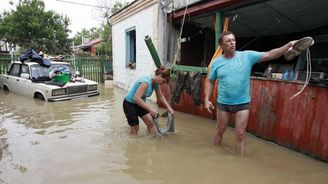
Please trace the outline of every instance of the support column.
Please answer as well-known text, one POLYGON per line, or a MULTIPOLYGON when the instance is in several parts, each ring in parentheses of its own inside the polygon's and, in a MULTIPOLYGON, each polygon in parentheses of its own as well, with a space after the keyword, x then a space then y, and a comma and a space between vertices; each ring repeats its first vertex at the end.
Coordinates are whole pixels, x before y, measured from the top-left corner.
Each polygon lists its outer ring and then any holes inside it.
POLYGON ((218 40, 219 36, 223 29, 223 21, 222 14, 219 12, 217 12, 214 18, 215 20, 214 26, 216 27, 214 27, 215 31, 215 49, 217 49, 219 45, 218 40))

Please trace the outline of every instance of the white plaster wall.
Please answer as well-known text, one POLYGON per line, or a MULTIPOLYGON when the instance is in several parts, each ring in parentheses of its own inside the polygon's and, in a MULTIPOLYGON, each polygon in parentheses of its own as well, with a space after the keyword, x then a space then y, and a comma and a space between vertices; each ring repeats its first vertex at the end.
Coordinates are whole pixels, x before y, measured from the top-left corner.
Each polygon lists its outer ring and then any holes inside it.
POLYGON ((188 7, 193 4, 199 2, 203 0, 159 0, 167 7, 165 8, 168 13, 171 13, 172 11, 180 9, 185 7, 188 6, 188 7))
POLYGON ((157 5, 154 5, 137 13, 130 17, 112 26, 113 50, 113 65, 114 85, 124 89, 128 90, 136 79, 141 76, 148 74, 152 74, 156 67, 153 61, 146 44, 144 40, 145 36, 148 35, 152 37, 153 42, 156 48, 156 38, 154 41, 153 37, 157 38, 157 35, 154 35, 154 24, 157 20, 157 10, 157 5), (131 28, 135 26, 136 34, 136 69, 132 70, 126 67, 126 49, 125 36, 126 30, 131 28))
POLYGON ((167 27, 170 25, 168 25, 166 13, 162 8, 158 7, 156 8, 156 12, 158 16, 156 22, 156 32, 157 36, 156 45, 157 51, 162 65, 165 66, 168 61, 167 56, 167 27))

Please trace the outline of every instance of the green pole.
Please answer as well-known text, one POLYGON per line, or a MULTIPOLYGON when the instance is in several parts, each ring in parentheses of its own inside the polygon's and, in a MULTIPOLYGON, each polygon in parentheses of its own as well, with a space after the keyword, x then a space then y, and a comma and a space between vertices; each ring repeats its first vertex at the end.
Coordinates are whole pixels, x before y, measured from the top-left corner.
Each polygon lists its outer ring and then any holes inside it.
POLYGON ((218 12, 216 13, 215 30, 215 48, 218 48, 219 44, 218 45, 218 40, 219 36, 223 29, 222 26, 223 19, 222 16, 220 12, 218 12))
POLYGON ((156 50, 150 37, 147 35, 145 38, 145 42, 148 48, 150 53, 157 68, 160 68, 161 64, 158 54, 156 50))

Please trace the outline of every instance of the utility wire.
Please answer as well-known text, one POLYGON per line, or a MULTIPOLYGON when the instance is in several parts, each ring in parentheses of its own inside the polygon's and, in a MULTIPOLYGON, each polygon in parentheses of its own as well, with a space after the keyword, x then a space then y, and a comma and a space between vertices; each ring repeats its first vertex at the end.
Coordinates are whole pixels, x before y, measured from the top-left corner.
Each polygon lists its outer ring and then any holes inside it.
POLYGON ((75 2, 63 0, 54 0, 57 1, 66 3, 80 5, 93 7, 100 8, 107 8, 103 6, 101 6, 88 4, 75 2))

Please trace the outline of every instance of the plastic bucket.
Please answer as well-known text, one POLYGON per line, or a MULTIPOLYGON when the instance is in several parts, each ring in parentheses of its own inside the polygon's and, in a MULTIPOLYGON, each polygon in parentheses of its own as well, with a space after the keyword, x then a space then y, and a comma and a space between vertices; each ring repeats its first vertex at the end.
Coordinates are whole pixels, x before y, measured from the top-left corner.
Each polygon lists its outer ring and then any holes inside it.
POLYGON ((68 73, 64 73, 62 74, 58 74, 53 77, 53 80, 57 82, 66 83, 70 80, 70 74, 68 73))

